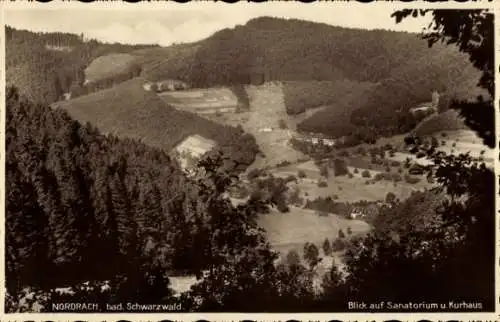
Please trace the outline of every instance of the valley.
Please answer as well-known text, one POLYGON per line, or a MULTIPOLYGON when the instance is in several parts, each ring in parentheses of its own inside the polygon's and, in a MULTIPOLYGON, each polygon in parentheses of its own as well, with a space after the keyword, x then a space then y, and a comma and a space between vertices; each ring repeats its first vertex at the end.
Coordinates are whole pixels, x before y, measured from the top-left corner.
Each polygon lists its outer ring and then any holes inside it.
MULTIPOLYGON (((493 82, 488 63, 472 57, 475 53, 436 38, 434 46, 413 31, 403 32, 386 29, 361 29, 297 19, 260 16, 187 44, 171 30, 172 42, 165 46, 110 43, 88 38, 82 34, 48 33, 6 28, 6 251, 8 311, 29 311, 27 298, 47 309, 47 303, 80 299, 99 302, 181 303, 184 310, 215 312, 345 310, 345 299, 376 302, 380 299, 410 301, 412 293, 429 302, 449 298, 439 290, 453 290, 458 298, 486 298, 488 272, 477 270, 493 263, 494 219, 495 153, 492 142, 493 82)), ((491 17, 481 12, 465 18, 487 23, 491 17)), ((387 18, 391 26, 409 12, 404 11, 387 18)), ((435 11, 433 17, 451 15, 454 11, 435 11)), ((164 17, 152 26, 162 26, 164 17)))

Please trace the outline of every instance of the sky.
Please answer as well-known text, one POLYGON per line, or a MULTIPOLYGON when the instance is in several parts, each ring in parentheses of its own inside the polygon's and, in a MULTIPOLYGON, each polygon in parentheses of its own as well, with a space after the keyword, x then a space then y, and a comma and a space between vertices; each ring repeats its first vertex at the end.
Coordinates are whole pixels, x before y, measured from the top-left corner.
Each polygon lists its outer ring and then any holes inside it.
POLYGON ((397 25, 390 15, 394 10, 385 6, 345 6, 322 2, 311 4, 304 4, 297 2, 278 2, 262 4, 244 3, 233 4, 192 2, 187 4, 135 6, 102 6, 90 8, 64 6, 44 8, 11 8, 5 10, 4 19, 6 24, 19 29, 51 32, 56 31, 83 34, 87 38, 91 38, 106 42, 117 42, 129 44, 156 44, 167 46, 173 43, 183 43, 197 41, 207 37, 219 30, 245 24, 250 19, 262 16, 286 18, 294 18, 325 23, 336 26, 370 29, 387 29, 401 31, 419 32, 430 23, 428 18, 408 19, 397 25))

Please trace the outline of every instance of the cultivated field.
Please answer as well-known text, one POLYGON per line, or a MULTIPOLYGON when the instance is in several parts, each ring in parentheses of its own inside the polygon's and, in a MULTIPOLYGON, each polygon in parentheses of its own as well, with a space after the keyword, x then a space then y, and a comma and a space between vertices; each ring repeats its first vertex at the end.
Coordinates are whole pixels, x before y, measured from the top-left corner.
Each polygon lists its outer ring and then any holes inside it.
POLYGON ((393 161, 397 161, 403 163, 406 159, 410 159, 412 163, 420 164, 421 165, 425 166, 433 164, 432 160, 429 159, 424 157, 421 158, 417 158, 414 154, 403 152, 396 152, 395 151, 394 156, 386 156, 386 158, 393 161))
POLYGON ((321 177, 319 170, 312 161, 301 163, 288 166, 272 169, 275 176, 285 177, 291 175, 297 176, 299 169, 306 174, 306 178, 299 178, 297 183, 289 183, 290 188, 299 188, 302 198, 312 200, 318 197, 331 197, 335 195, 338 197, 337 201, 353 202, 362 200, 375 201, 384 200, 388 192, 392 192, 401 200, 407 198, 413 191, 422 190, 431 186, 422 176, 419 183, 412 184, 402 181, 396 183, 384 180, 376 181, 372 180, 376 174, 382 171, 367 169, 357 167, 359 173, 354 173, 354 167, 347 166, 349 170, 353 175, 352 179, 347 176, 334 176, 332 172, 327 179, 321 177), (366 178, 362 177, 362 173, 365 169, 370 173, 370 178, 366 178), (321 180, 327 182, 327 187, 319 187, 317 183, 321 180))
POLYGON ((450 131, 444 132, 447 137, 441 137, 437 140, 444 140, 446 144, 444 145, 440 145, 438 149, 450 154, 454 154, 465 153, 469 152, 471 156, 477 158, 481 156, 481 152, 484 151, 484 155, 483 156, 487 164, 493 165, 494 161, 494 150, 489 148, 483 144, 481 140, 476 133, 471 130, 458 130, 456 131, 450 131))
POLYGON ((199 110, 201 113, 203 109, 224 108, 236 108, 238 105, 238 99, 229 88, 211 88, 209 89, 197 89, 182 91, 163 92, 158 94, 161 99, 168 104, 178 109, 189 111, 199 110))

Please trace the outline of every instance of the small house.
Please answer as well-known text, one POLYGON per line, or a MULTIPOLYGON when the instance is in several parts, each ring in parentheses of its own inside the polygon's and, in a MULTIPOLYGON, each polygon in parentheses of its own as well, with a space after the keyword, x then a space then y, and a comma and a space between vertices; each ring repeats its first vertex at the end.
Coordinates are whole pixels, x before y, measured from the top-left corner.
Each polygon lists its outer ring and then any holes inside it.
POLYGON ((350 218, 353 219, 357 219, 365 216, 365 215, 362 210, 362 209, 356 207, 351 211, 350 218))
POLYGON ((323 139, 323 144, 329 146, 335 146, 336 142, 334 139, 323 139))
POLYGON ((217 146, 216 142, 199 135, 195 134, 188 137, 175 146, 174 150, 178 156, 178 160, 182 168, 185 169, 193 166, 196 161, 206 153, 210 151, 217 146))

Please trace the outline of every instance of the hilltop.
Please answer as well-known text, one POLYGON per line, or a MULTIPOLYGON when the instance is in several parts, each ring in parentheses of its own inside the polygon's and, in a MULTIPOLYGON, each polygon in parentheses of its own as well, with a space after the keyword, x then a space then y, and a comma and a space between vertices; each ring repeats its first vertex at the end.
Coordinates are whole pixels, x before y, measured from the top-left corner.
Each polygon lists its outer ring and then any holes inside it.
POLYGON ((84 83, 85 79, 85 68, 96 58, 113 53, 125 53, 156 46, 111 44, 106 44, 93 40, 85 40, 82 35, 66 33, 47 33, 19 30, 6 26, 6 77, 7 85, 14 85, 20 89, 21 93, 37 103, 48 104, 60 99, 64 93, 70 92, 71 88, 84 83))
MULTIPOLYGON (((263 17, 249 20, 246 24, 221 30, 198 42, 164 47, 102 44, 96 41, 85 42, 76 35, 38 34, 7 28, 7 82, 23 89, 27 95, 35 100, 52 103, 69 91, 76 97, 106 89, 138 76, 145 80, 180 79, 197 88, 254 84, 277 81, 283 83, 287 114, 298 115, 309 109, 323 107, 296 125, 299 131, 322 133, 334 137, 349 136, 351 144, 374 141, 381 137, 404 133, 413 129, 419 121, 408 112, 411 107, 430 100, 432 91, 437 90, 448 97, 472 98, 486 94, 477 90, 476 84, 480 74, 462 53, 452 46, 437 44, 430 48, 417 34, 382 30, 352 29, 293 19, 263 17), (48 38, 68 39, 62 45, 71 45, 72 51, 48 51, 45 47, 48 38), (96 82, 85 85, 85 79, 89 74, 96 82)), ((122 104, 129 104, 127 99, 122 104)))
POLYGON ((408 132, 419 122, 409 112, 410 107, 430 100, 432 91, 437 90, 444 96, 470 99, 487 94, 476 87, 481 72, 474 69, 466 56, 453 47, 438 43, 431 48, 417 34, 382 30, 351 29, 292 19, 263 17, 251 20, 246 24, 217 32, 208 38, 193 44, 178 45, 160 49, 139 50, 143 77, 154 79, 167 76, 185 80, 197 87, 236 84, 261 84, 265 82, 279 81, 285 83, 285 101, 288 114, 299 114, 308 109, 322 106, 327 107, 297 125, 299 130, 309 132, 318 132, 335 137, 348 136, 362 141, 408 132))

